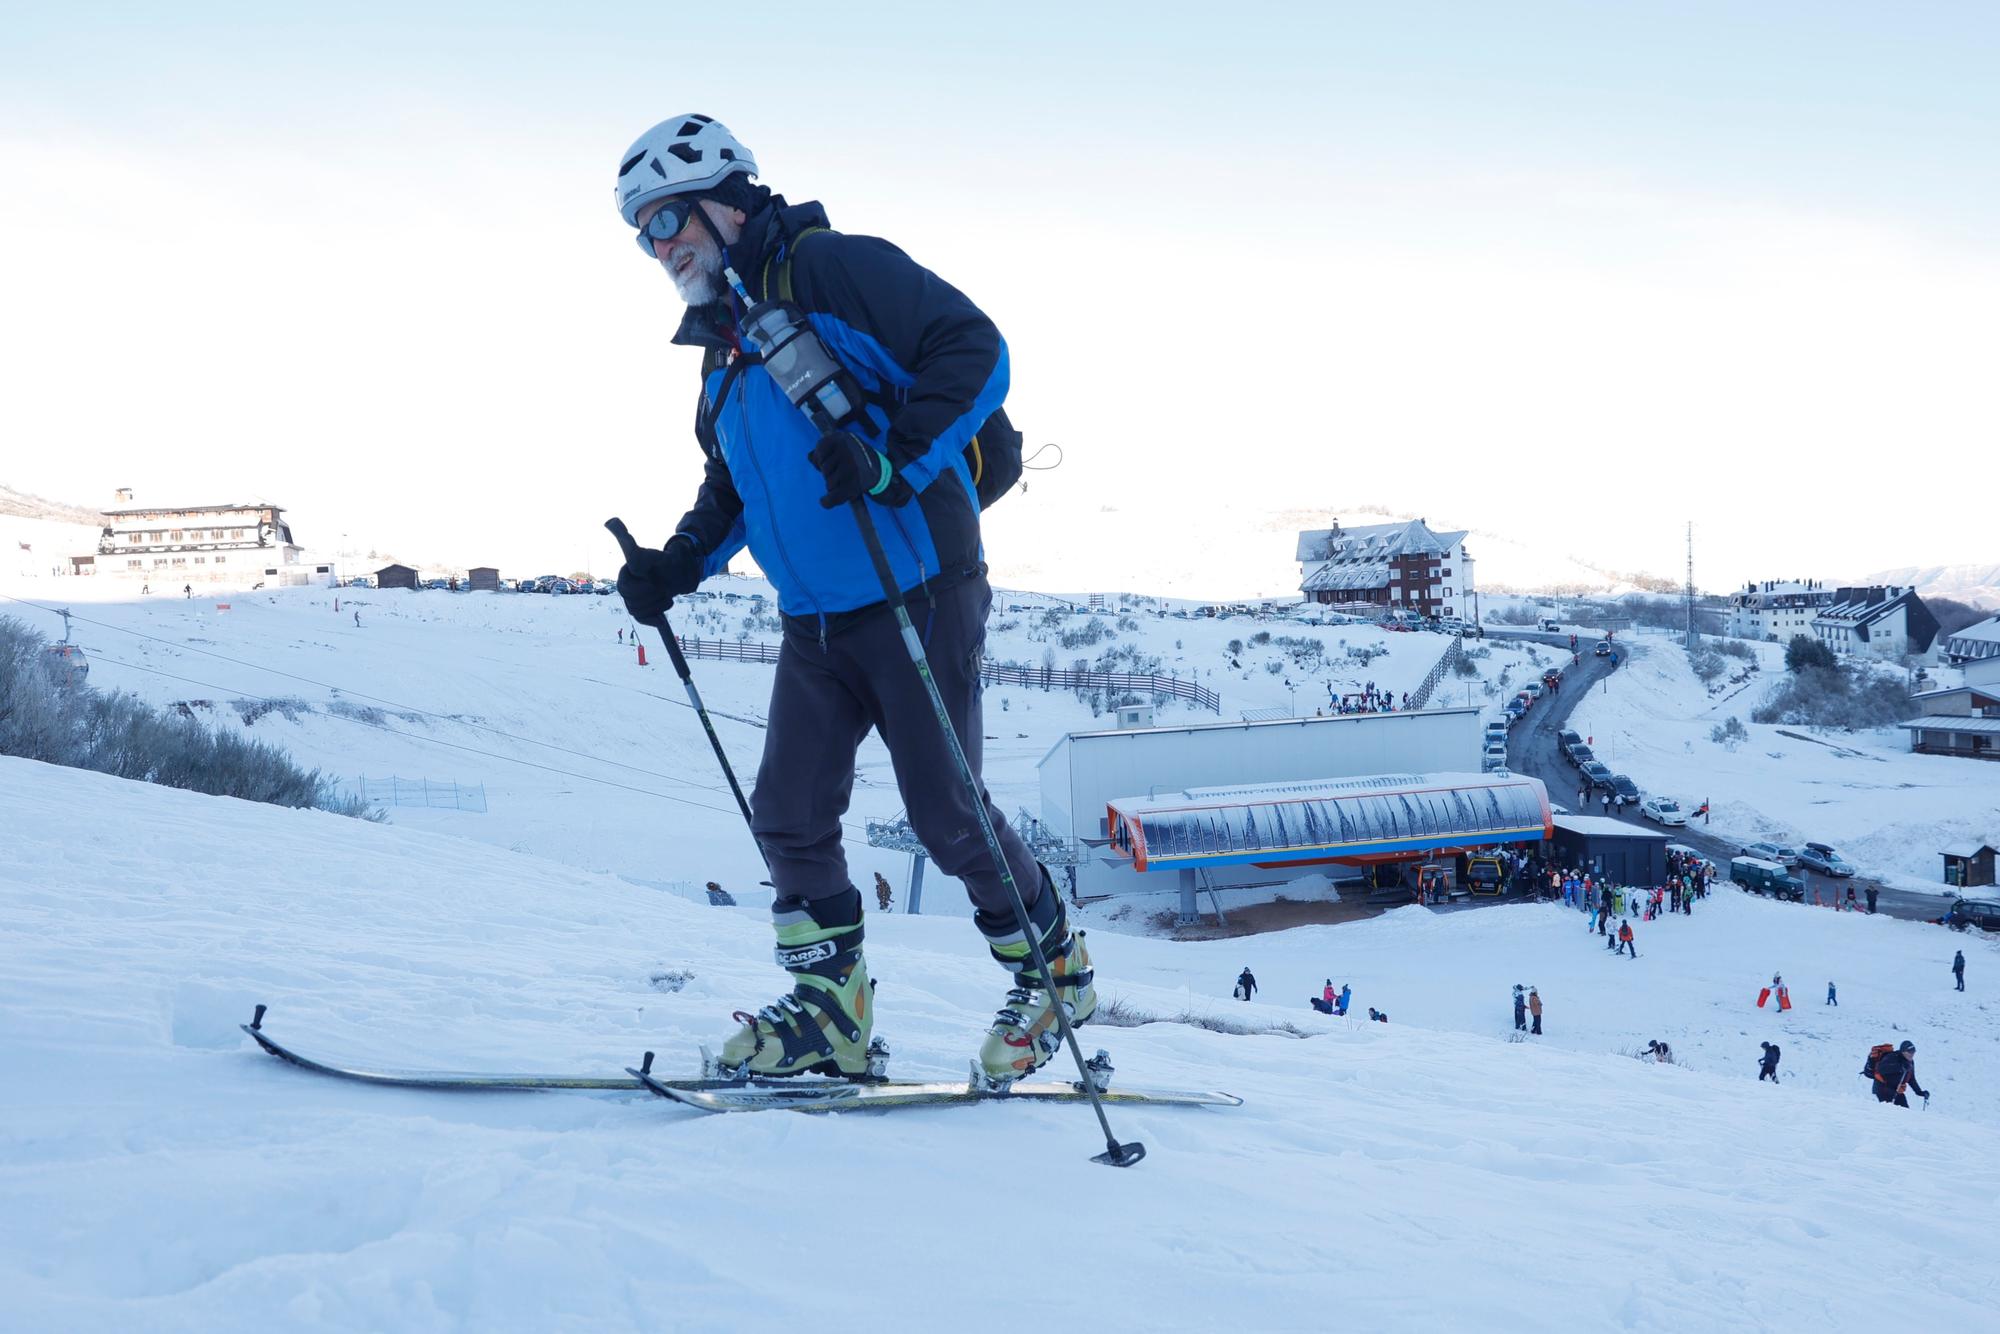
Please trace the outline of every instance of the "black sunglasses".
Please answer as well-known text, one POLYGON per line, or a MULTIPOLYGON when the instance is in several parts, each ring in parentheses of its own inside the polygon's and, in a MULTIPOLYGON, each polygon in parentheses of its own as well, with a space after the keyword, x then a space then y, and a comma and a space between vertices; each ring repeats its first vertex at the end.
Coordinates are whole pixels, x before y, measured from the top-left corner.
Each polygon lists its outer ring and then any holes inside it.
POLYGON ((654 241, 671 240, 686 228, 699 204, 696 196, 670 197, 639 229, 635 239, 639 247, 649 258, 654 257, 654 241))

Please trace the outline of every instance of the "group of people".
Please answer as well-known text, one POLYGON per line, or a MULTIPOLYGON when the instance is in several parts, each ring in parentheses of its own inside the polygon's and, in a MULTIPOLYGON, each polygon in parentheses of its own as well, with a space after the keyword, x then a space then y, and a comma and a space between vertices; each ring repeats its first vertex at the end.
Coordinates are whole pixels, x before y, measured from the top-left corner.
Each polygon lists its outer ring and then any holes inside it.
POLYGON ((1527 987, 1525 993, 1521 984, 1515 984, 1513 991, 1514 1025, 1515 1031, 1525 1031, 1537 1036, 1543 1034, 1543 1004, 1537 989, 1532 986, 1527 987))
POLYGON ((1328 686, 1328 709, 1335 715, 1398 711, 1407 711, 1412 707, 1410 693, 1402 692, 1400 706, 1394 692, 1377 688, 1375 681, 1368 681, 1361 692, 1354 692, 1344 696, 1336 695, 1332 686, 1328 686))

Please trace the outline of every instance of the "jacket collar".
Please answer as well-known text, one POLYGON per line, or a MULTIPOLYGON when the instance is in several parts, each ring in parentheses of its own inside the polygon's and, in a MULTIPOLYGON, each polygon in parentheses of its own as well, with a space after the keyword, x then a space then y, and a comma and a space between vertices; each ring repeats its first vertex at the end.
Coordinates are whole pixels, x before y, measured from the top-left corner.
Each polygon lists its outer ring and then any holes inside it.
MULTIPOLYGON (((790 206, 781 195, 773 194, 746 220, 740 240, 725 249, 725 259, 756 296, 766 258, 783 255, 792 238, 805 229, 830 226, 824 209, 816 200, 790 206)), ((736 348, 739 344, 736 325, 741 306, 732 293, 726 293, 721 301, 698 307, 688 307, 673 338, 674 344, 713 348, 736 348)))

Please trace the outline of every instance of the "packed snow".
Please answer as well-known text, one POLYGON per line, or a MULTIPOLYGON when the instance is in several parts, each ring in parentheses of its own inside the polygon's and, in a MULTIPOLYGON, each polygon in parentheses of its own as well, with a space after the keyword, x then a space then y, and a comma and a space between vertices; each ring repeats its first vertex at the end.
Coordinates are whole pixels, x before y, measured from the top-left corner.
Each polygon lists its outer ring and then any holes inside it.
MULTIPOLYGON (((2000 1105, 1990 984, 2000 956, 1975 940, 1968 993, 1949 989, 1949 936, 1936 928, 1717 898, 1689 919, 1642 928, 1636 961, 1609 955, 1571 912, 1528 905, 1435 917, 1411 908, 1362 925, 1198 945, 1095 932, 1105 991, 1144 1011, 1291 1024, 1308 1036, 1233 1036, 1174 1022, 1085 1031, 1135 1084, 1225 1089, 1246 1099, 1240 1109, 1112 1109, 1116 1133, 1148 1144, 1147 1161, 1122 1173, 1086 1161, 1102 1143, 1084 1107, 990 1107, 815 1117, 777 1112, 711 1119, 639 1094, 474 1094, 387 1090, 327 1081, 262 1055, 236 1027, 263 1001, 271 1031, 321 1051, 403 1065, 614 1072, 648 1048, 674 1066, 724 1027, 728 1010, 779 989, 762 912, 701 907, 615 879, 437 834, 166 790, 0 759, 11 856, 0 867, 0 1059, 10 1074, 0 1172, 0 1269, 12 1328, 64 1330, 1014 1328, 1040 1310, 1102 1329, 1875 1329, 1890 1280, 1898 1318, 1923 1328, 1985 1328, 2000 1312, 1988 1267, 1956 1260, 1995 1226, 2000 1170, 1979 1150, 2000 1105), (1914 1033, 1933 1110, 1880 1108, 1854 1074, 1869 1043, 1914 1033), (1506 996, 1513 981, 1534 982, 1548 1001, 1547 1037, 1510 1044, 1506 996), (1391 1020, 1327 1019, 1303 1004, 1329 974, 1391 1020), (1787 1016, 1755 1009, 1754 990, 1783 967, 1801 1004, 1787 1016), (1763 1037, 1783 1043, 1782 1086, 1759 1086, 1750 1065, 1763 1037), (1659 1065, 1619 1054, 1665 1036, 1687 1064, 1659 1065), (1243 964, 1254 965, 1269 1004, 1226 999, 1243 964), (1838 1010, 1812 994, 1823 972, 1842 984, 1838 1010)), ((899 1074, 949 1077, 961 1067, 1003 985, 962 921, 889 915, 871 921, 869 950, 899 1074)))
MULTIPOLYGON (((382 1090, 319 1078, 265 1056, 236 1027, 267 1002, 271 1032, 315 1053, 394 1066, 616 1073, 648 1049, 674 1074, 728 1030, 730 1011, 779 994, 758 865, 693 715, 657 649, 642 669, 615 598, 300 589, 134 600, 112 583, 0 578, 0 611, 56 634, 52 605, 71 605, 96 685, 125 689, 276 743, 346 782, 390 775, 480 786, 485 811, 394 806, 381 824, 213 798, 0 758, 0 1088, 0 1276, 10 1329, 1011 1329, 1050 1311, 1104 1329, 1874 1329, 1891 1275, 1900 1319, 1951 1330, 2000 1322, 2000 1288, 1966 1253, 2000 1221, 2000 1169, 1974 1146, 2000 1121, 1999 948, 1977 933, 1765 903, 1726 889, 1687 918, 1636 924, 1638 959, 1613 956, 1574 911, 1522 904, 1440 914, 1407 907, 1366 921, 1209 942, 1164 938, 1128 903, 1084 911, 1105 995, 1148 1023, 1084 1029, 1085 1048, 1110 1048, 1124 1085, 1227 1090, 1238 1109, 1112 1109, 1114 1130, 1151 1150, 1125 1173, 1086 1161, 1103 1144, 1084 1106, 709 1118, 636 1093, 475 1094, 382 1090), (1856 1073, 1869 1045, 1910 1036, 1932 1107, 1882 1109, 1856 1073), (1547 1035, 1514 1041, 1508 995, 1516 982, 1540 988, 1547 1035), (1321 1017, 1305 1003, 1328 981, 1353 985, 1353 1018, 1321 1017), (1783 1046, 1778 1088, 1754 1079, 1761 1040, 1783 1046), (1753 1003, 1774 971, 1790 983, 1790 1013, 1753 1003), (1229 999, 1245 964, 1262 984, 1255 1003, 1229 999), (1675 1065, 1631 1059, 1649 1039, 1671 1044, 1675 1065), (705 880, 734 889, 743 907, 708 907, 705 880), (1948 963, 1964 947, 1969 990, 1953 991, 1948 963)), ((1322 705, 1327 689, 1414 688, 1446 648, 1444 637, 1276 619, 1184 617, 1185 603, 1113 596, 1101 613, 1002 589, 988 631, 996 660, 1063 665, 1124 649, 1223 693, 1223 712, 1322 705)), ((897 1076, 955 1078, 1005 993, 952 885, 932 872, 923 915, 871 914, 868 950, 897 1076)), ((1075 694, 995 686, 986 697, 988 780, 1006 811, 1036 803, 1035 763, 1062 732, 1108 722, 1075 694)), ((1633 773, 1684 728, 1707 729, 1656 648, 1586 705, 1633 773)), ((698 659, 694 669, 737 772, 755 774, 770 668, 698 659)), ((881 870, 901 894, 906 858, 865 846, 861 822, 900 809, 883 751, 864 745, 847 849, 859 884, 881 870)), ((757 581, 732 578, 674 612, 690 636, 774 640, 757 581)), ((1489 705, 1550 651, 1488 640, 1444 692, 1489 705)), ((1866 849, 1843 805, 1819 808, 1850 856, 1866 849)), ((1176 703, 1162 720, 1217 716, 1176 703)))

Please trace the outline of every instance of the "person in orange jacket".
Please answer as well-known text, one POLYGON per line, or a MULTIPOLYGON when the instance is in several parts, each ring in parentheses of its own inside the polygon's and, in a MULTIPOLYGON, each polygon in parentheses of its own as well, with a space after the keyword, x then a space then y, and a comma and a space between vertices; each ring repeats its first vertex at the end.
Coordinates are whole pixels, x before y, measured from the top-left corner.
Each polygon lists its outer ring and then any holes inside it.
POLYGON ((1538 992, 1534 987, 1530 987, 1528 994, 1527 1006, 1532 1019, 1531 1034, 1540 1035, 1543 1031, 1542 1026, 1543 1004, 1538 992))
POLYGON ((1636 950, 1634 946, 1634 934, 1628 919, 1621 921, 1621 925, 1618 933, 1619 951, 1628 953, 1631 958, 1636 959, 1636 950))

